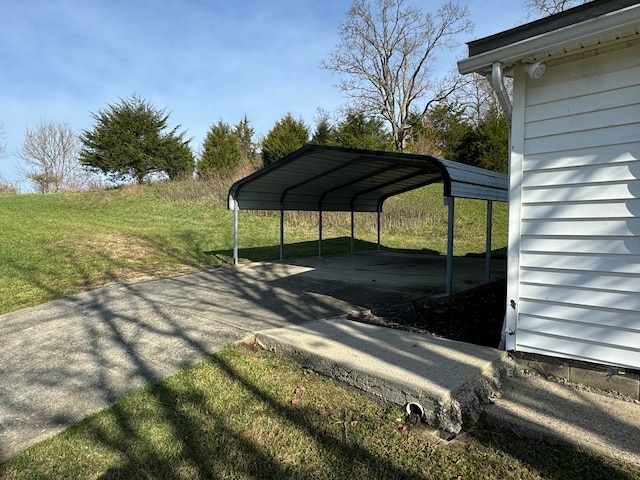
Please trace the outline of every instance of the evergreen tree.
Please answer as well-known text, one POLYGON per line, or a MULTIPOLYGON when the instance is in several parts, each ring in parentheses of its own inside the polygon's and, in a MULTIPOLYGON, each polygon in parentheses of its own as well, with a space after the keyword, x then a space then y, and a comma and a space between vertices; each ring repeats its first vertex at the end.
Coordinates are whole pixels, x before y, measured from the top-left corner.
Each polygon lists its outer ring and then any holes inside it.
POLYGON ((237 134, 227 123, 220 120, 216 125, 212 126, 208 132, 204 142, 202 155, 198 163, 198 174, 202 176, 213 172, 230 173, 237 169, 240 164, 242 157, 242 153, 240 143, 237 134))
POLYGON ((165 162, 161 169, 166 173, 170 180, 173 180, 192 177, 194 171, 195 159, 192 151, 189 145, 191 139, 184 141, 184 133, 168 136, 165 140, 166 155, 164 157, 165 162))
POLYGON ((417 140, 432 145, 434 152, 421 152, 445 158, 449 160, 476 166, 490 170, 506 173, 508 168, 509 127, 496 104, 490 105, 474 125, 465 115, 463 109, 459 108, 454 105, 443 103, 431 108, 425 118, 414 117, 415 126, 412 130, 412 134, 417 140), (428 138, 428 142, 423 141, 428 138))
POLYGON ((80 153, 80 162, 91 170, 101 172, 115 180, 122 181, 132 178, 141 184, 149 174, 166 173, 170 176, 178 172, 182 174, 192 172, 194 168, 193 158, 187 141, 183 140, 184 133, 177 133, 179 126, 169 130, 168 123, 169 115, 134 94, 130 99, 121 99, 120 103, 112 105, 92 116, 95 121, 94 129, 83 131, 80 138, 84 146, 80 153))
POLYGON ((473 127, 465 118, 463 109, 448 103, 441 103, 431 107, 424 117, 415 117, 420 119, 412 129, 413 135, 421 135, 428 138, 436 151, 430 154, 450 160, 475 165, 479 162, 471 148, 472 144, 473 127))
POLYGON ((336 145, 336 130, 331 121, 329 115, 326 111, 319 111, 319 117, 316 122, 316 127, 311 140, 311 143, 317 145, 336 145))
POLYGON ((250 127, 250 123, 246 115, 245 115, 241 121, 235 126, 234 131, 238 141, 242 157, 248 161, 252 166, 257 166, 258 158, 255 144, 253 140, 254 133, 254 129, 250 127))
POLYGON ((310 134, 309 129, 302 120, 295 120, 292 115, 289 113, 279 120, 275 125, 268 133, 263 142, 262 147, 262 152, 264 165, 270 164, 284 157, 308 143, 310 134))
POLYGON ((493 104, 481 119, 476 129, 476 139, 475 137, 476 148, 480 153, 480 166, 486 169, 504 173, 508 173, 509 141, 509 127, 508 123, 497 106, 493 104))
POLYGON ((382 119, 366 116, 363 112, 349 111, 345 120, 339 123, 335 133, 335 144, 344 147, 388 151, 394 151, 393 137, 384 129, 384 122, 382 119))

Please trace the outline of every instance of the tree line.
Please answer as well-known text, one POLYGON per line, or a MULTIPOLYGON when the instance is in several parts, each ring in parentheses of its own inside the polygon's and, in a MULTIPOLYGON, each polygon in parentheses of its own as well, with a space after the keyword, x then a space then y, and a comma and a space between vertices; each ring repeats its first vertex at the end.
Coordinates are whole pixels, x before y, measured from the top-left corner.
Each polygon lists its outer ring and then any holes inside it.
MULTIPOLYGON (((308 143, 375 150, 396 151, 394 137, 381 119, 354 109, 332 115, 319 109, 314 129, 289 112, 278 120, 264 138, 256 141, 254 130, 246 114, 236 125, 220 120, 210 127, 197 155, 192 151, 191 141, 179 125, 171 127, 169 114, 134 94, 93 114, 94 127, 76 134, 68 124, 44 121, 35 127, 27 129, 24 142, 17 155, 22 160, 21 175, 30 182, 37 193, 46 193, 84 189, 92 186, 101 175, 113 184, 138 183, 161 179, 205 178, 214 175, 233 176, 236 171, 251 171, 274 162, 308 143)), ((496 105, 490 105, 478 119, 472 119, 458 103, 440 102, 422 115, 416 113, 410 116, 411 135, 406 135, 404 151, 441 157, 502 172, 506 171, 508 128, 496 105)))
MULTIPOLYGON (((135 94, 90 115, 94 121, 93 128, 75 134, 68 125, 46 122, 26 131, 24 143, 18 154, 23 161, 22 175, 32 183, 36 191, 44 193, 85 188, 93 181, 89 171, 117 183, 146 181, 162 178, 173 179, 233 174, 243 167, 254 169, 269 164, 308 143, 357 148, 417 153, 435 156, 506 173, 508 153, 508 126, 485 79, 451 73, 437 79, 433 74, 441 54, 458 45, 459 35, 471 28, 468 9, 454 2, 446 2, 435 12, 425 12, 400 0, 353 0, 345 18, 338 26, 339 42, 321 66, 340 76, 339 86, 351 99, 351 104, 335 114, 319 109, 314 129, 289 113, 279 119, 263 139, 256 139, 247 115, 234 126, 222 120, 211 126, 197 154, 193 152, 191 142, 179 125, 171 127, 168 113, 135 94)), ((556 13, 578 2, 571 0, 525 0, 529 12, 556 13)))

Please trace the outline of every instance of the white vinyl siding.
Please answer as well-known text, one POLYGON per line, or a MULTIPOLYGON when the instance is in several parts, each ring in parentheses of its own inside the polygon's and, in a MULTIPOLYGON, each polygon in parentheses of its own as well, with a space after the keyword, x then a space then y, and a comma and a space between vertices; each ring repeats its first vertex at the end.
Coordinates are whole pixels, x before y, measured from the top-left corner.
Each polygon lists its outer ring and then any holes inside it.
POLYGON ((598 55, 563 64, 550 64, 546 76, 536 82, 526 78, 522 171, 521 198, 519 226, 520 236, 516 350, 640 369, 640 46, 634 46, 606 55, 598 55))

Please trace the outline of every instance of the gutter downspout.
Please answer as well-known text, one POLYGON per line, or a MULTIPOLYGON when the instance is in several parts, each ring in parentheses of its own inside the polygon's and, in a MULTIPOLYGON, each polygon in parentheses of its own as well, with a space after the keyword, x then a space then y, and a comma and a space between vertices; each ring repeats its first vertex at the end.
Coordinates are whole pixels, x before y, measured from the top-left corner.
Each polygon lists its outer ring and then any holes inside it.
MULTIPOLYGON (((503 65, 499 62, 493 62, 492 67, 491 76, 487 77, 491 86, 495 92, 497 96, 505 117, 508 123, 509 129, 511 132, 512 118, 512 103, 509 97, 504 84, 504 78, 503 65)), ((507 321, 507 315, 505 313, 499 346, 500 350, 506 350, 507 321)))
POLYGON ((235 267, 239 264, 238 251, 238 214, 239 206, 237 200, 234 198, 232 198, 233 206, 233 221, 234 225, 233 244, 233 263, 235 267))
POLYGON ((495 62, 492 66, 491 76, 488 76, 488 80, 496 94, 499 102, 503 110, 504 114, 509 126, 511 126, 512 110, 512 104, 505 87, 504 82, 504 76, 503 67, 500 62, 495 62))

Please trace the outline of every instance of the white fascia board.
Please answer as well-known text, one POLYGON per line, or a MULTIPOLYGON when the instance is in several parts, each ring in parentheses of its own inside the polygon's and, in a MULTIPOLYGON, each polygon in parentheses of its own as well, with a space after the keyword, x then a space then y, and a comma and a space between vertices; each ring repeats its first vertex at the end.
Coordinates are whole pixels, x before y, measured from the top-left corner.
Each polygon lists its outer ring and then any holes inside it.
POLYGON ((458 61, 458 69, 461 74, 490 72, 492 64, 498 62, 506 66, 512 65, 532 55, 539 54, 550 51, 554 51, 574 45, 578 45, 587 40, 640 25, 640 5, 634 5, 603 16, 566 27, 534 37, 471 57, 458 61))

